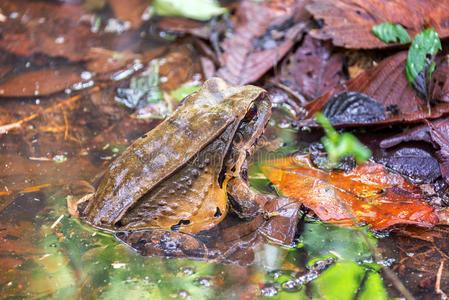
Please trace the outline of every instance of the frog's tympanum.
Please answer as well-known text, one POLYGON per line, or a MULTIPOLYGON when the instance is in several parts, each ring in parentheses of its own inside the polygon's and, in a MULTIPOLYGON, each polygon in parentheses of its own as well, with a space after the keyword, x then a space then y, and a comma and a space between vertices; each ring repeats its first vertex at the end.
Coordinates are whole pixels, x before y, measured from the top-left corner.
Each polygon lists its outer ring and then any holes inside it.
POLYGON ((227 213, 229 202, 238 215, 243 218, 250 218, 260 213, 263 206, 263 198, 251 192, 249 188, 246 173, 246 159, 254 152, 256 143, 269 119, 271 112, 271 102, 263 89, 253 86, 230 86, 217 77, 206 81, 199 91, 186 97, 172 115, 155 128, 138 139, 119 157, 108 167, 95 192, 81 208, 80 215, 96 227, 114 231, 126 231, 142 229, 159 229, 174 230, 186 233, 194 233, 211 228, 221 221, 227 213))

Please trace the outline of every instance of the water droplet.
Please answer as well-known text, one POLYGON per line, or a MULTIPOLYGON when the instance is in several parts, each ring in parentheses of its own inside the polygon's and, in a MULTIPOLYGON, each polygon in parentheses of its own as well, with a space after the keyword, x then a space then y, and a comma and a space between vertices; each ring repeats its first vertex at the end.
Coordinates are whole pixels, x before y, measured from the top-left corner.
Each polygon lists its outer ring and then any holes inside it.
POLYGON ((206 287, 210 287, 211 285, 211 278, 207 277, 199 277, 196 281, 198 284, 206 287))
POLYGON ((298 283, 296 281, 292 280, 288 280, 288 281, 283 282, 281 286, 284 291, 290 292, 294 292, 300 290, 301 286, 302 285, 298 285, 298 283))
POLYGON ((272 286, 266 286, 261 289, 261 292, 262 296, 269 297, 270 297, 274 296, 278 294, 278 291, 276 287, 272 286))
POLYGON ((194 268, 190 267, 182 267, 181 269, 182 273, 186 274, 185 275, 189 276, 195 273, 196 270, 194 268))
POLYGON ((183 299, 187 299, 190 295, 187 291, 183 290, 181 290, 180 292, 179 290, 178 296, 183 299))

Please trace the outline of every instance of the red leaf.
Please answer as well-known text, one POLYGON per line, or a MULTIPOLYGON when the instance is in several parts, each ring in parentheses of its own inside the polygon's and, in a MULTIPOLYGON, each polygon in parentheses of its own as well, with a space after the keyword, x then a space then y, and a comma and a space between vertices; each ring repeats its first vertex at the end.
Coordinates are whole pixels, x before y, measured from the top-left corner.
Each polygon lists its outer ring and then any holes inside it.
POLYGON ((373 230, 382 230, 397 224, 413 224, 429 227, 435 225, 438 221, 438 217, 434 212, 434 208, 427 204, 420 190, 408 183, 400 175, 390 172, 382 165, 370 162, 356 168, 349 172, 334 171, 330 173, 313 167, 308 156, 297 156, 267 161, 262 170, 269 180, 279 188, 283 195, 299 199, 303 204, 313 210, 321 220, 329 222, 350 225, 354 223, 363 222, 369 224, 373 230))

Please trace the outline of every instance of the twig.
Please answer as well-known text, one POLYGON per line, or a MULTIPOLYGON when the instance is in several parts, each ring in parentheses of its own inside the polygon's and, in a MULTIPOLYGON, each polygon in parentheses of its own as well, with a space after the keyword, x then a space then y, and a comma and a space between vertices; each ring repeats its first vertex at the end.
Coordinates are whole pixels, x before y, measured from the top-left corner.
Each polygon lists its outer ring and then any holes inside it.
POLYGON ((62 219, 64 216, 64 214, 62 214, 50 227, 51 229, 55 228, 62 219))
POLYGON ((447 300, 448 298, 447 294, 442 291, 440 287, 441 281, 442 273, 444 266, 444 260, 441 260, 440 266, 438 270, 435 285, 435 292, 438 294, 440 294, 443 300, 447 300))

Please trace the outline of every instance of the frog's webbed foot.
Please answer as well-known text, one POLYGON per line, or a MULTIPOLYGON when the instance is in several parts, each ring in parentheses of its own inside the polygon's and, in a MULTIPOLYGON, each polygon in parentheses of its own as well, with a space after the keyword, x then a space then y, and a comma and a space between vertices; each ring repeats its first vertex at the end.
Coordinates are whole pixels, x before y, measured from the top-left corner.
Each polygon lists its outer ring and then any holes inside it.
POLYGON ((244 219, 248 219, 253 217, 263 212, 264 206, 268 199, 265 196, 254 193, 250 188, 248 183, 240 177, 235 177, 230 179, 227 185, 227 191, 233 210, 240 218, 244 219))
POLYGON ((207 258, 208 252, 207 248, 204 243, 189 234, 166 230, 157 229, 155 230, 143 230, 130 232, 126 231, 117 232, 115 235, 117 239, 141 255, 145 256, 171 258, 179 258, 202 259, 207 258))

